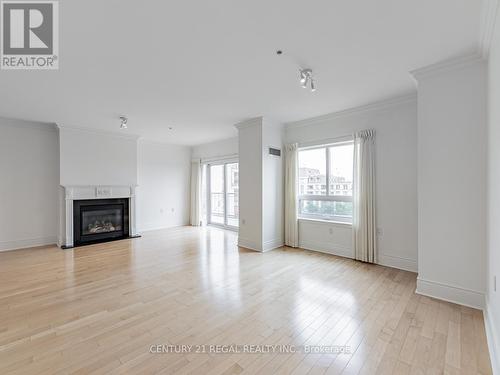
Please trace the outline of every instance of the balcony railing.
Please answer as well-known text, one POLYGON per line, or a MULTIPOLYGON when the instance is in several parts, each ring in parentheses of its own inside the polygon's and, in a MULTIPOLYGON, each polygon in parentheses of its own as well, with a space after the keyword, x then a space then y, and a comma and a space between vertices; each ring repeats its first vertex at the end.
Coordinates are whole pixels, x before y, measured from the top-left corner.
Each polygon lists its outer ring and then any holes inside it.
MULTIPOLYGON (((224 206, 225 204, 224 193, 211 193, 211 215, 218 217, 224 217, 224 206)), ((239 216, 239 197, 237 193, 227 193, 227 218, 237 219, 239 216)))

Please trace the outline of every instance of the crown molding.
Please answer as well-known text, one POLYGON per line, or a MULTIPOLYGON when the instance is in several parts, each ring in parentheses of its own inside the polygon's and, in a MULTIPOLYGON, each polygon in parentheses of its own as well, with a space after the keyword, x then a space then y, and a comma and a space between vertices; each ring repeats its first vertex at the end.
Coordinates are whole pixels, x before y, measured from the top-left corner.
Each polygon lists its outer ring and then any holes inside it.
POLYGON ((499 2, 498 0, 483 0, 480 29, 479 47, 479 51, 481 55, 484 59, 488 58, 493 36, 498 12, 499 2))
POLYGON ((19 119, 11 118, 0 117, 0 126, 6 126, 19 128, 19 127, 45 131, 57 131, 57 127, 55 123, 38 122, 34 121, 24 120, 19 119))
POLYGON ((263 117, 257 117, 249 119, 233 125, 239 130, 262 124, 263 122, 263 117))
POLYGON ((417 98, 416 93, 402 95, 356 107, 351 108, 336 112, 307 119, 285 123, 285 129, 290 129, 303 127, 333 120, 342 117, 373 111, 381 110, 400 105, 412 102, 416 102, 417 98))
POLYGON ((122 134, 115 132, 92 128, 88 128, 68 126, 59 124, 56 124, 58 129, 60 130, 64 130, 77 131, 88 133, 100 135, 110 136, 128 139, 134 140, 138 141, 141 137, 140 135, 132 134, 122 134))
POLYGON ((182 144, 178 144, 154 140, 148 138, 140 137, 138 140, 139 143, 144 144, 149 144, 159 146, 177 147, 180 148, 190 148, 193 146, 182 144))
POLYGON ((421 79, 448 71, 457 69, 461 69, 476 63, 481 63, 486 61, 480 53, 476 52, 471 54, 465 55, 460 56, 456 58, 446 60, 433 64, 411 71, 410 73, 416 81, 421 79))
POLYGON ((238 140, 238 136, 232 136, 234 137, 224 138, 223 138, 207 142, 205 142, 189 146, 192 148, 195 148, 200 147, 207 146, 223 142, 228 141, 226 142, 232 141, 236 141, 237 144, 238 140))
POLYGON ((201 162, 203 165, 203 163, 216 162, 222 162, 237 161, 239 157, 239 154, 235 153, 237 154, 230 154, 215 156, 207 157, 193 158, 193 160, 197 160, 201 162))

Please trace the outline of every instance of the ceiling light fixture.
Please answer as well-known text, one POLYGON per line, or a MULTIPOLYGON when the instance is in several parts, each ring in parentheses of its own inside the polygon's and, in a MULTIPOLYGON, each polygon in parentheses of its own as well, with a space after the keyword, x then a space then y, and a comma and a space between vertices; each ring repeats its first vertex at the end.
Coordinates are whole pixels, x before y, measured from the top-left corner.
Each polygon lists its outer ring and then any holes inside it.
POLYGON ((126 116, 121 116, 119 117, 121 121, 120 129, 127 129, 127 124, 128 120, 126 116))
POLYGON ((312 78, 310 84, 311 88, 311 92, 315 92, 316 90, 315 84, 313 79, 312 78))
POLYGON ((316 91, 315 82, 312 74, 312 70, 310 69, 301 69, 299 70, 300 76, 300 83, 302 88, 307 88, 309 83, 311 91, 312 92, 316 91))
MULTIPOLYGON (((299 68, 300 82, 301 87, 304 88, 310 88, 311 92, 315 92, 317 89, 315 85, 315 79, 314 81, 312 69, 306 68, 299 68)), ((276 54, 278 55, 282 55, 284 51, 280 50, 276 50, 276 54)))

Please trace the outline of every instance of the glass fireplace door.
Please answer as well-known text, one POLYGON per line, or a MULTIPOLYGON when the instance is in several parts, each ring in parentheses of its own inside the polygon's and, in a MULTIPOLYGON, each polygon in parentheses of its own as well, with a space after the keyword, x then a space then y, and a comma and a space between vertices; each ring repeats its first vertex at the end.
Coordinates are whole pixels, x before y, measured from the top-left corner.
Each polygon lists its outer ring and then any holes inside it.
POLYGON ((98 199, 76 200, 73 203, 73 229, 74 245, 78 246, 87 244, 113 240, 129 237, 129 198, 114 198, 112 199, 98 199))
POLYGON ((81 230, 81 234, 84 235, 113 232, 122 230, 123 213, 123 209, 120 205, 119 207, 102 210, 88 210, 82 211, 81 230))

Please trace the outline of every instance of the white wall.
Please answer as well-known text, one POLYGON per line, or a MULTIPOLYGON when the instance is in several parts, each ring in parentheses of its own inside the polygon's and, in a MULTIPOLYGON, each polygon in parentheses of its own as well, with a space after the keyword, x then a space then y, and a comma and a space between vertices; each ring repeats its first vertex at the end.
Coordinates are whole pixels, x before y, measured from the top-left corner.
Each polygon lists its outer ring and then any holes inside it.
MULTIPOLYGON (((415 271, 417 270, 417 111, 415 96, 409 96, 395 99, 312 119, 301 121, 287 125, 285 136, 287 143, 317 142, 352 135, 355 131, 372 128, 376 130, 376 179, 377 201, 377 226, 382 231, 378 238, 379 263, 390 266, 415 271)), ((351 228, 344 225, 299 221, 299 241, 301 247, 346 256, 353 256, 351 238, 351 228)))
POLYGON ((238 124, 239 154, 239 207, 240 211, 239 226, 239 234, 238 241, 240 246, 260 251, 262 251, 263 228, 262 215, 262 193, 263 185, 262 156, 262 118, 257 118, 238 124))
POLYGON ((303 220, 299 220, 299 244, 301 248, 308 249, 350 258, 354 258, 354 250, 352 244, 352 227, 350 224, 342 223, 331 223, 323 221, 303 220))
POLYGON ((57 129, 52 125, 5 119, 0 118, 0 251, 10 249, 51 244, 55 244, 58 231, 58 199, 59 165, 58 160, 59 150, 57 129))
POLYGON ((234 156, 238 154, 238 137, 223 140, 200 145, 192 147, 192 157, 200 159, 211 159, 222 158, 228 156, 234 156))
POLYGON ((500 8, 497 13, 497 19, 489 59, 488 98, 489 96, 488 117, 488 226, 487 261, 488 269, 486 287, 487 291, 486 300, 486 318, 488 337, 493 367, 497 369, 495 373, 500 374, 500 261, 500 8), (493 280, 496 275, 497 281, 497 290, 495 291, 493 285, 493 280))
POLYGON ((169 145, 143 141, 139 141, 138 148, 138 181, 139 185, 137 189, 138 205, 138 230, 142 231, 176 226, 187 225, 189 220, 191 149, 185 146, 169 145))
POLYGON ((84 130, 64 127, 60 127, 60 184, 64 186, 94 185, 137 186, 137 137, 84 130))
POLYGON ((262 211, 263 219, 263 240, 262 249, 265 251, 284 245, 284 217, 283 164, 283 156, 269 155, 269 147, 277 148, 282 150, 283 140, 283 126, 264 119, 262 131, 262 162, 263 180, 262 197, 263 207, 262 211))
POLYGON ((485 65, 481 60, 466 58, 425 68, 414 73, 418 83, 418 168, 419 220, 418 224, 419 264, 417 292, 475 307, 482 307, 484 303, 485 282, 486 212, 486 99, 485 65))

